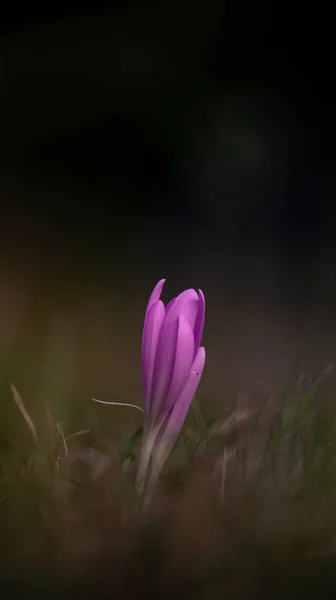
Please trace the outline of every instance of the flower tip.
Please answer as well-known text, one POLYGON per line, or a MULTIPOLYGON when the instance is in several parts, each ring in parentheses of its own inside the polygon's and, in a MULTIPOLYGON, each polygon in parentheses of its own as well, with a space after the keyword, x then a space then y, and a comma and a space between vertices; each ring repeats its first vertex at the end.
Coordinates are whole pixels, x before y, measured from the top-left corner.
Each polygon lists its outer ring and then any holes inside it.
POLYGON ((199 357, 203 359, 203 356, 205 361, 205 358, 206 354, 205 347, 201 346, 198 350, 198 353, 199 357))

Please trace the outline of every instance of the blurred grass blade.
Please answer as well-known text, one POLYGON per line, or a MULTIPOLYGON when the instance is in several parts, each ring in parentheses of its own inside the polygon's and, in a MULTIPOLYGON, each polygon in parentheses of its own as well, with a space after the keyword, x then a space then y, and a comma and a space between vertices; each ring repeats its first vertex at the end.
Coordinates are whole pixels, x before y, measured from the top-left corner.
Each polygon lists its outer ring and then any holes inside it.
POLYGON ((207 428, 196 396, 194 396, 191 406, 193 412, 195 424, 198 432, 201 437, 203 441, 207 441, 207 428))
POLYGON ((63 447, 63 452, 58 454, 56 463, 58 468, 59 466, 59 461, 67 458, 68 456, 68 448, 61 423, 56 423, 56 425, 57 431, 62 441, 63 447))
POLYGON ((90 433, 91 430, 89 429, 84 429, 69 435, 65 438, 67 441, 79 436, 84 435, 90 433))
POLYGON ((15 386, 11 383, 10 385, 14 400, 18 407, 23 417, 31 431, 32 435, 37 447, 39 447, 39 442, 36 428, 27 410, 26 409, 21 397, 17 390, 15 386))
POLYGON ((223 422, 218 424, 213 432, 213 435, 228 435, 232 430, 237 428, 244 424, 247 421, 253 417, 253 411, 249 409, 245 409, 243 410, 236 410, 223 422))

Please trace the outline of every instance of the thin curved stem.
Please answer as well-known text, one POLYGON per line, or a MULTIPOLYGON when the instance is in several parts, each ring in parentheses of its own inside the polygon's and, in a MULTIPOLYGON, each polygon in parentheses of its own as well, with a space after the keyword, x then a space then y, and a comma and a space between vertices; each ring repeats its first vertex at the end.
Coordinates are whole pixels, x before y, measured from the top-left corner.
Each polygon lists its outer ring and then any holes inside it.
POLYGON ((110 401, 103 401, 93 398, 92 399, 93 401, 99 403, 109 405, 122 406, 135 408, 140 411, 143 412, 145 411, 140 407, 136 405, 127 403, 122 403, 110 401))

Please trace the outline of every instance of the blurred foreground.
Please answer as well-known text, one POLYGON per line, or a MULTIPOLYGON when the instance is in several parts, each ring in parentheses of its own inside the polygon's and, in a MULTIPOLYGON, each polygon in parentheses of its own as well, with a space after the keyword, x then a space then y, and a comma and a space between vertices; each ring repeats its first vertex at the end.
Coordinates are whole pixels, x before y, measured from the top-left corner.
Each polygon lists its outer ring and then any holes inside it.
MULTIPOLYGON (((332 598, 336 583, 335 522, 336 417, 333 369, 329 365, 315 378, 302 369, 299 378, 283 389, 263 382, 232 395, 221 370, 217 375, 208 357, 209 374, 200 387, 199 401, 194 401, 183 432, 169 459, 149 510, 144 514, 134 484, 141 432, 141 412, 128 408, 94 404, 90 398, 140 403, 139 350, 143 312, 147 297, 142 287, 131 303, 122 302, 120 289, 101 296, 94 285, 93 298, 85 285, 69 285, 66 294, 57 294, 56 279, 39 289, 35 278, 15 279, 12 272, 2 279, 2 297, 0 464, 0 587, 12 598, 24 595, 73 597, 76 593, 91 597, 127 598, 144 593, 147 597, 216 598, 224 594, 226 598, 332 598)), ((214 353, 210 332, 216 310, 208 300, 208 355, 214 353)))

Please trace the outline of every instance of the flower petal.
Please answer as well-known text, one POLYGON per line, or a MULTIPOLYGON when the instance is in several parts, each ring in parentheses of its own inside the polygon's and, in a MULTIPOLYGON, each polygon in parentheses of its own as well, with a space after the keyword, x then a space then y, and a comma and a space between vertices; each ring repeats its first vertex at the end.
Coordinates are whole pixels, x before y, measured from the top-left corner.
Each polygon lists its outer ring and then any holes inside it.
POLYGON ((169 411, 173 406, 183 389, 189 377, 194 357, 194 336, 193 331, 188 321, 183 314, 178 317, 178 328, 174 366, 169 391, 167 397, 164 403, 164 409, 169 411))
POLYGON ((150 405, 155 359, 159 337, 165 317, 165 308, 163 302, 159 300, 151 306, 146 318, 143 332, 142 343, 142 352, 141 356, 142 362, 142 374, 144 401, 144 410, 146 415, 150 409, 150 405))
POLYGON ((177 437, 181 429, 200 381, 203 372, 205 361, 205 350, 202 346, 199 350, 192 365, 189 377, 173 409, 166 426, 166 431, 171 435, 177 437))
POLYGON ((199 297, 197 293, 194 289, 188 289, 181 293, 170 305, 169 310, 166 310, 166 322, 169 323, 175 319, 180 315, 183 314, 189 323, 192 329, 194 329, 195 324, 198 312, 199 301, 199 297))
POLYGON ((198 351, 197 355, 193 363, 190 375, 188 380, 173 408, 168 416, 162 428, 162 433, 156 443, 153 460, 153 477, 158 477, 159 473, 171 450, 182 427, 201 378, 205 362, 205 350, 202 346, 198 351))
POLYGON ((175 296, 166 306, 166 313, 167 315, 169 311, 174 302, 175 302, 176 298, 175 296))
POLYGON ((205 317, 205 300, 203 292, 199 289, 198 291, 199 297, 198 311, 195 323, 194 329, 195 351, 195 357, 199 348, 201 341, 203 333, 205 317))
POLYGON ((154 369, 152 391, 151 398, 150 419, 153 424, 160 416, 160 413, 165 402, 171 383, 175 364, 178 329, 178 319, 167 323, 166 318, 161 329, 157 348, 154 369))
POLYGON ((150 297, 147 307, 145 317, 145 321, 151 308, 160 298, 162 291, 163 286, 166 281, 167 280, 163 279, 158 282, 153 291, 150 297))

